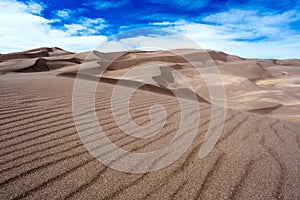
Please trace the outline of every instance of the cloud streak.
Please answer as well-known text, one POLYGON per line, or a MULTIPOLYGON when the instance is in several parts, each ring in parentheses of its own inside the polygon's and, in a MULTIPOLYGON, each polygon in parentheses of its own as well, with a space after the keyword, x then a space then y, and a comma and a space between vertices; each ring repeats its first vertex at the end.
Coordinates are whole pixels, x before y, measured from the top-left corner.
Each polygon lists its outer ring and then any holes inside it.
POLYGON ((104 10, 112 8, 116 8, 124 6, 128 2, 127 0, 113 1, 107 1, 100 0, 96 1, 92 1, 87 3, 85 3, 83 5, 94 8, 95 9, 100 10, 104 10))
POLYGON ((154 0, 149 1, 155 4, 167 5, 167 6, 178 9, 182 9, 182 8, 190 10, 202 8, 209 4, 210 2, 210 0, 178 0, 168 1, 154 0))

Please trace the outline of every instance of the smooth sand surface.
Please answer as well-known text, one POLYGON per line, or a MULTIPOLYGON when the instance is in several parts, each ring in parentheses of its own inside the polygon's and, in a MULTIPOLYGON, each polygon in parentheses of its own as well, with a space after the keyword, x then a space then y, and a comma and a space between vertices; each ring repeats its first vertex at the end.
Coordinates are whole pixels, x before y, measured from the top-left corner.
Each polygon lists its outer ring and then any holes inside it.
MULTIPOLYGON (((145 76, 130 76, 123 79, 124 83, 131 81, 143 82, 149 84, 134 93, 130 103, 130 113, 135 122, 140 125, 147 124, 150 120, 148 114, 150 106, 158 102, 164 106, 168 115, 166 124, 157 136, 147 139, 138 139, 124 134, 114 121, 110 105, 112 92, 117 80, 133 66, 151 66, 151 62, 172 66, 189 77, 194 86, 203 86, 197 89, 198 100, 201 116, 198 133, 189 149, 174 163, 168 167, 158 171, 141 174, 133 174, 117 171, 110 168, 93 158, 83 145, 76 131, 72 110, 72 96, 74 75, 88 53, 74 54, 55 48, 43 48, 17 54, 0 55, 0 83, 1 87, 0 122, 0 199, 183 199, 300 199, 300 153, 299 90, 300 69, 299 60, 248 60, 212 51, 208 52, 216 62, 224 80, 228 101, 228 107, 224 128, 218 143, 210 154, 201 160, 198 156, 199 150, 210 122, 211 112, 210 98, 201 77, 195 76, 189 64, 169 52, 128 52, 112 65, 110 70, 104 73, 105 79, 102 79, 101 88, 97 88, 95 105, 98 119, 103 129, 112 142, 124 149, 136 152, 149 152, 166 145, 173 137, 180 121, 180 110, 177 100, 164 85, 180 90, 184 83, 165 75, 169 72, 147 69, 157 78, 149 79, 145 76), (51 52, 41 56, 39 51, 51 52), (38 55, 26 55, 33 52, 38 55)), ((111 54, 92 55, 86 60, 89 70, 99 67, 99 62, 111 54)), ((197 55, 202 54, 197 50, 176 50, 197 60, 197 55)), ((95 81, 89 76, 82 76, 84 81, 95 81)), ((91 123, 87 118, 81 123, 91 123)), ((89 103, 83 100, 82 105, 89 103)))

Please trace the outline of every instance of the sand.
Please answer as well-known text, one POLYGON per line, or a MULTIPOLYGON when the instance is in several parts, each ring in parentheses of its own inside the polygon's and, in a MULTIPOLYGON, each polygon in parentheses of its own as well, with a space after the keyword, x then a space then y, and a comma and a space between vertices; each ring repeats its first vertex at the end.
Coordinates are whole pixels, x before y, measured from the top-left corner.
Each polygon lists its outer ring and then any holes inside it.
MULTIPOLYGON (((145 87, 137 90, 131 100, 130 114, 138 125, 149 123, 148 108, 157 101, 166 108, 168 116, 166 124, 159 134, 149 139, 138 139, 124 134, 118 127, 113 118, 110 104, 112 92, 117 81, 134 66, 144 66, 145 61, 170 66, 189 77, 189 81, 195 86, 203 86, 197 90, 198 104, 201 112, 201 116, 198 133, 189 149, 175 163, 161 170, 140 174, 124 173, 105 166, 91 155, 83 145, 76 131, 72 110, 72 94, 75 74, 89 52, 77 54, 66 52, 58 48, 41 48, 36 50, 0 56, 1 85, 0 124, 0 199, 216 199, 300 199, 300 148, 299 99, 300 60, 272 60, 244 59, 219 52, 208 51, 217 64, 225 84, 228 101, 226 120, 220 139, 210 154, 202 159, 197 156, 207 130, 211 115, 211 101, 201 77, 194 75, 193 70, 188 63, 169 52, 128 52, 105 72, 101 84, 96 93, 96 111, 99 121, 108 137, 117 145, 124 149, 136 152, 146 152, 158 149, 167 144, 174 135, 180 119, 180 110, 176 98, 162 83, 163 78, 165 85, 170 85, 177 90, 181 90, 182 82, 169 77, 168 72, 164 72, 155 79, 149 79, 145 76, 139 77, 133 75, 122 79, 125 85, 137 82, 148 83, 145 87)), ((90 70, 97 70, 97 62, 101 59, 98 54, 92 54, 86 62, 90 70)), ((176 50, 197 60, 197 55, 202 54, 197 50, 176 50)), ((94 81, 93 77, 87 75, 81 77, 86 81, 94 81)), ((105 58, 109 58, 112 54, 100 54, 105 58)), ((157 72, 150 68, 146 74, 157 72)), ((90 123, 88 118, 81 123, 90 123)), ((89 102, 82 101, 83 106, 89 102)))

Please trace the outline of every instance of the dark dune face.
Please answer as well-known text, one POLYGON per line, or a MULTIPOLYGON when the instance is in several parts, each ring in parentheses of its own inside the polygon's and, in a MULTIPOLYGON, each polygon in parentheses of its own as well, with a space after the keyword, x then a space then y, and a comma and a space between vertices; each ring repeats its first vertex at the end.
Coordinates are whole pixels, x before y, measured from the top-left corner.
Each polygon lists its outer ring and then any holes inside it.
MULTIPOLYGON (((77 133, 72 112, 72 96, 74 79, 81 63, 87 66, 87 72, 95 72, 93 77, 83 70, 79 77, 83 81, 98 81, 99 66, 115 55, 96 52, 85 59, 90 52, 73 54, 58 48, 42 48, 19 53, 0 55, 0 83, 1 87, 0 120, 0 199, 178 199, 299 199, 300 155, 300 126, 299 122, 300 82, 300 60, 272 60, 244 59, 220 52, 208 51, 221 73, 226 90, 228 108, 223 131, 215 147, 209 155, 201 160, 198 155, 211 119, 211 100, 204 82, 195 72, 190 63, 170 52, 143 52, 135 51, 124 54, 106 70, 101 81, 102 86, 96 90, 96 114, 100 124, 110 140, 123 149, 134 152, 149 152, 160 148, 169 142, 178 128, 181 114, 177 99, 167 87, 171 87, 188 97, 192 91, 182 87, 182 81, 170 71, 170 67, 185 75, 196 90, 201 116, 198 133, 189 149, 173 164, 161 170, 142 174, 126 173, 111 169, 94 158, 86 149, 77 133), (133 120, 139 125, 144 125, 150 122, 148 109, 157 102, 164 106, 168 115, 165 125, 158 135, 148 139, 139 139, 125 134, 118 126, 114 118, 111 108, 112 91, 120 79, 121 86, 134 87, 141 82, 147 84, 135 91, 130 104, 130 113, 133 120), (153 74, 151 83, 146 77, 133 75, 124 78, 120 77, 134 67, 140 67, 145 74, 153 74), (157 71, 151 68, 151 64, 160 66, 157 71)), ((195 61, 201 61, 201 50, 175 50, 195 61)), ((91 123, 89 119, 83 119, 77 123, 87 124, 91 123)), ((82 107, 91 102, 81 101, 82 107)))

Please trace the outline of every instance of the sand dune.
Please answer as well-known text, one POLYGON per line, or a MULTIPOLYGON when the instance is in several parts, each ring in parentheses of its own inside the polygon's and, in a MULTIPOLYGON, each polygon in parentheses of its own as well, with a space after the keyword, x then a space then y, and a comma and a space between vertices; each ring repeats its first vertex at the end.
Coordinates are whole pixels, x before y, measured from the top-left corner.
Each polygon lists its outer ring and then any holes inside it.
MULTIPOLYGON (((203 67, 213 65, 210 61, 214 61, 220 71, 226 91, 227 104, 228 108, 253 112, 279 118, 299 119, 299 95, 300 93, 299 88, 300 60, 295 59, 281 60, 268 59, 270 60, 244 59, 236 56, 228 55, 222 52, 189 49, 155 52, 133 51, 129 52, 103 53, 95 51, 73 54, 58 48, 42 48, 13 54, 5 54, 0 56, 0 74, 15 72, 31 72, 52 71, 68 73, 71 72, 76 73, 83 63, 85 68, 80 72, 96 76, 101 72, 101 65, 109 65, 103 76, 107 78, 118 79, 132 69, 137 67, 141 72, 136 75, 131 75, 122 78, 125 79, 142 82, 161 87, 156 81, 152 79, 151 74, 156 74, 159 76, 163 69, 158 72, 154 70, 153 66, 166 66, 174 69, 184 75, 192 85, 197 94, 208 101, 210 101, 210 96, 206 84, 201 76, 190 63, 197 67, 203 67), (140 73, 145 75, 140 77, 140 73), (39 56, 45 54, 47 56, 39 56), (116 59, 112 61, 112 57, 116 59), (267 108, 268 112, 264 112, 267 108)), ((183 82, 177 76, 170 86, 177 88, 185 87, 183 82)), ((158 82, 164 82, 168 79, 164 76, 158 82)))
MULTIPOLYGON (((1 86, 0 123, 0 141, 1 145, 0 156, 0 199, 300 199, 300 148, 299 99, 300 60, 263 60, 253 59, 249 60, 219 52, 207 51, 216 63, 222 75, 226 90, 228 108, 224 128, 218 143, 210 154, 202 159, 197 157, 211 118, 211 100, 203 80, 186 60, 179 57, 173 52, 179 52, 202 66, 209 65, 201 59, 203 52, 199 50, 175 50, 171 52, 142 52, 138 51, 111 53, 92 52, 86 61, 85 59, 89 52, 74 54, 55 48, 43 48, 19 53, 0 55, 1 86), (146 152, 158 149, 167 144, 174 135, 180 120, 180 107, 170 88, 191 92, 184 87, 184 83, 164 67, 170 67, 185 75, 196 90, 201 116, 198 133, 191 146, 177 161, 170 166, 158 171, 141 174, 132 174, 113 170, 95 159, 84 147, 76 131, 72 110, 72 94, 75 75, 82 63, 86 66, 79 78, 85 81, 98 81, 99 65, 108 63, 117 55, 121 55, 101 77, 101 88, 97 88, 95 106, 98 119, 100 124, 110 140, 123 149, 135 152, 146 152), (150 121, 148 114, 150 106, 158 102, 164 106, 168 115, 166 124, 157 136, 147 139, 140 139, 124 134, 114 120, 111 108, 112 91, 119 80, 122 86, 130 87, 140 83, 146 83, 131 96, 130 113, 136 124, 145 125, 150 121), (134 67, 139 67, 145 72, 144 77, 133 73, 126 77, 121 77, 134 67), (152 65, 161 66, 154 69, 152 65)), ((92 124, 90 118, 83 118, 79 123, 92 124)), ((82 100, 82 106, 91 103, 82 100)))
POLYGON ((0 54, 0 61, 2 62, 6 60, 15 59, 25 59, 32 58, 47 57, 58 56, 72 54, 71 52, 68 52, 60 48, 56 47, 51 48, 43 47, 41 48, 39 48, 26 51, 22 52, 11 53, 7 54, 0 54))

